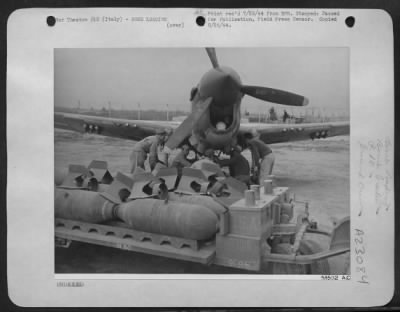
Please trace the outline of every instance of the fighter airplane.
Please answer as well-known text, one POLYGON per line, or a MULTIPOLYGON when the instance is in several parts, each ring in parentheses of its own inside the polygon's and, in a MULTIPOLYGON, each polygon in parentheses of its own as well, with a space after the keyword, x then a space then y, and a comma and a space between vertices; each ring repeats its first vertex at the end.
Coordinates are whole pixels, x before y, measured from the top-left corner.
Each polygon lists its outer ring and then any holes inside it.
POLYGON ((228 152, 240 139, 247 132, 255 133, 267 144, 291 141, 320 138, 349 134, 349 122, 310 123, 296 124, 240 124, 241 112, 240 107, 242 99, 245 95, 251 96, 264 101, 291 106, 302 106, 307 105, 309 101, 306 97, 289 92, 276 89, 258 86, 243 85, 237 72, 227 66, 220 66, 214 48, 205 48, 212 65, 212 69, 205 73, 196 87, 192 88, 190 95, 190 99, 192 107, 191 114, 182 122, 170 122, 131 120, 63 113, 55 113, 55 127, 74 131, 96 133, 102 135, 134 140, 140 140, 147 136, 155 134, 157 130, 169 127, 173 129, 173 133, 166 142, 165 146, 170 149, 174 149, 184 142, 188 142, 196 152, 202 153, 208 148, 228 152))

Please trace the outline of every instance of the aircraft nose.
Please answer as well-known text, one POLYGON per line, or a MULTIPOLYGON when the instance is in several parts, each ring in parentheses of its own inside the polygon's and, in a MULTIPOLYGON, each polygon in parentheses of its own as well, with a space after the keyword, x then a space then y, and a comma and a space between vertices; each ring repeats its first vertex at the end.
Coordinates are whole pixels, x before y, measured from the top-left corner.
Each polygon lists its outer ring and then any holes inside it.
POLYGON ((214 101, 217 105, 219 103, 223 104, 226 102, 230 102, 234 101, 240 92, 240 83, 237 78, 230 73, 223 70, 217 69, 213 69, 206 73, 203 77, 200 82, 199 91, 201 96, 208 97, 213 97, 214 101))

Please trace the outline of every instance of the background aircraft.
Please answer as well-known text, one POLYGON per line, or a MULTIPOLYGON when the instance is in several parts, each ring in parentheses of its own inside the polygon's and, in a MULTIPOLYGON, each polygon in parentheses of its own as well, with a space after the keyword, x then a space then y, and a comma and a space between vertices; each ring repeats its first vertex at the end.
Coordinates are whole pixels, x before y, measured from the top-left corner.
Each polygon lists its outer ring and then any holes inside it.
POLYGON ((152 135, 159 129, 169 127, 175 130, 166 143, 167 148, 173 149, 177 147, 184 141, 188 141, 195 150, 200 153, 209 148, 226 152, 241 139, 242 135, 247 132, 256 132, 265 143, 274 143, 298 140, 321 138, 349 133, 349 122, 312 123, 304 124, 240 124, 241 117, 240 108, 242 98, 247 95, 266 101, 291 106, 303 106, 308 104, 308 99, 300 95, 280 90, 264 87, 243 85, 239 76, 233 69, 219 65, 214 48, 206 48, 209 57, 213 68, 204 74, 197 86, 191 89, 190 98, 192 105, 192 112, 182 123, 176 122, 144 121, 89 116, 76 114, 55 113, 55 127, 82 132, 87 132, 133 140, 140 140, 147 136, 152 135))

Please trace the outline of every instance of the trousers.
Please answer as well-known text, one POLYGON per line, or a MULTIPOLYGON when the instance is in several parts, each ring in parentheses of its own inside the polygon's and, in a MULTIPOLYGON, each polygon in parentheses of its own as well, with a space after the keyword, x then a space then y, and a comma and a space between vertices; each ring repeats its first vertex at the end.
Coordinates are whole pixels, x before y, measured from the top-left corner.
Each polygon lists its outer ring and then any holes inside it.
POLYGON ((132 173, 135 171, 136 167, 141 167, 139 168, 145 169, 145 160, 147 159, 147 155, 145 152, 141 151, 132 151, 129 158, 130 158, 131 168, 130 172, 132 173))
POLYGON ((263 158, 260 165, 259 174, 259 184, 262 185, 263 185, 263 181, 267 179, 269 174, 270 176, 272 173, 273 168, 275 160, 275 157, 273 153, 271 152, 263 158))

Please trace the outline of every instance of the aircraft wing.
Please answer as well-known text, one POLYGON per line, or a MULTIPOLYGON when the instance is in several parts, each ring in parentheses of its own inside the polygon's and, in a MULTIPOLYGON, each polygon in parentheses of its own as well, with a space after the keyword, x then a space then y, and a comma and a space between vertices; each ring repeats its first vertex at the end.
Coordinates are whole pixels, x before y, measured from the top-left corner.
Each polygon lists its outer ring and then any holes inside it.
POLYGON ((83 115, 79 114, 61 113, 54 113, 54 124, 55 128, 77 131, 82 133, 87 132, 107 136, 133 140, 138 141, 148 136, 155 134, 158 129, 163 129, 170 128, 173 130, 179 126, 180 122, 154 121, 132 120, 83 115))
POLYGON ((268 144, 284 142, 295 141, 336 136, 349 134, 350 130, 350 122, 327 122, 325 123, 312 123, 290 124, 241 124, 239 132, 239 136, 249 132, 252 133, 256 130, 260 136, 261 140, 268 144))

